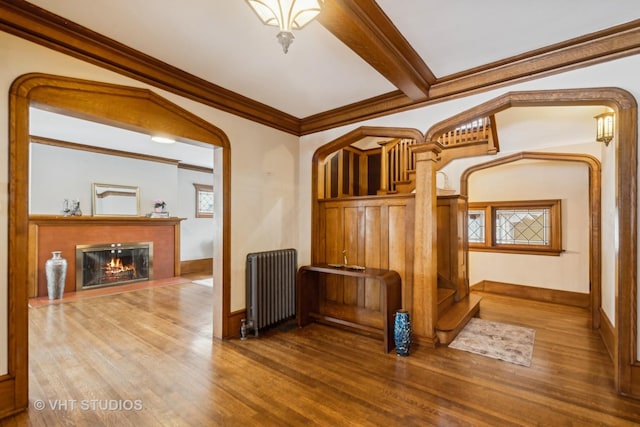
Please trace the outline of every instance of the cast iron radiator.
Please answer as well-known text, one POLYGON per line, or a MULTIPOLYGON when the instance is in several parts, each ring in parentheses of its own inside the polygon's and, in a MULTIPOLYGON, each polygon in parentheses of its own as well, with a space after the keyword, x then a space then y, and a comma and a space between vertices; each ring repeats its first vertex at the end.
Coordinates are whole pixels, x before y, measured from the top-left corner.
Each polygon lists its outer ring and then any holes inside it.
POLYGON ((247 318, 242 320, 241 339, 245 339, 247 334, 251 329, 257 337, 259 330, 275 325, 296 316, 296 294, 297 253, 295 249, 281 249, 247 254, 246 263, 246 306, 247 318))

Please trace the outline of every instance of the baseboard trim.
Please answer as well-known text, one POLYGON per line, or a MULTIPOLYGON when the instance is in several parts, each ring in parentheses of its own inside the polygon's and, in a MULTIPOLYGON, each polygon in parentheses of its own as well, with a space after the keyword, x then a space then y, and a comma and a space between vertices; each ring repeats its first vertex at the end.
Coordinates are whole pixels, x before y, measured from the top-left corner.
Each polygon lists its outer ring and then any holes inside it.
POLYGON ((566 305, 584 308, 590 308, 590 295, 581 293, 520 285, 484 280, 470 287, 471 291, 478 291, 505 295, 520 298, 566 305))
POLYGON ((242 309, 233 312, 229 314, 228 321, 228 333, 227 338, 235 338, 240 337, 240 331, 242 323, 242 319, 246 319, 246 309, 242 309))
POLYGON ((599 310, 600 314, 600 327, 599 329, 602 340, 612 361, 616 360, 615 359, 614 349, 616 348, 615 337, 617 336, 616 329, 612 324, 608 317, 601 306, 599 310))
POLYGON ((412 335, 411 340, 411 348, 414 349, 418 348, 422 346, 430 348, 435 348, 438 346, 439 342, 438 336, 434 334, 434 337, 427 337, 419 335, 412 335))
POLYGON ((203 258, 205 259, 188 260, 180 262, 181 274, 201 273, 204 274, 213 274, 213 258, 203 258))

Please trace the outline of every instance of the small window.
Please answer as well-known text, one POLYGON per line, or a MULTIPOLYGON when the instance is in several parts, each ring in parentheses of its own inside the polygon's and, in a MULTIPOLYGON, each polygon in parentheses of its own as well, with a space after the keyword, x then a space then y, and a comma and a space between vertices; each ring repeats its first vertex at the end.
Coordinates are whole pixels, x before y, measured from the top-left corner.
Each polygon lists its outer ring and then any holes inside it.
POLYGON ((469 204, 467 225, 469 246, 470 250, 551 255, 558 255, 562 252, 561 231, 561 200, 542 200, 540 201, 483 202, 469 204))
POLYGON ((213 186, 209 185, 199 184, 194 184, 196 197, 195 203, 196 205, 196 218, 213 218, 213 213, 214 201, 213 186))

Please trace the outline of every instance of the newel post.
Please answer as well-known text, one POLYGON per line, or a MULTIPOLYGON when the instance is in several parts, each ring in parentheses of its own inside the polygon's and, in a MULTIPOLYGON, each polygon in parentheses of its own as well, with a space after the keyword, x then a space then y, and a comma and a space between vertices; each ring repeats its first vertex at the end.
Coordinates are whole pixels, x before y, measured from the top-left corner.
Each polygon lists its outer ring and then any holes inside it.
POLYGON ((435 329, 437 318, 437 217, 436 167, 441 149, 438 145, 432 143, 415 145, 411 148, 416 155, 416 187, 415 204, 414 261, 413 299, 412 316, 413 332, 421 343, 434 346, 438 343, 435 329))

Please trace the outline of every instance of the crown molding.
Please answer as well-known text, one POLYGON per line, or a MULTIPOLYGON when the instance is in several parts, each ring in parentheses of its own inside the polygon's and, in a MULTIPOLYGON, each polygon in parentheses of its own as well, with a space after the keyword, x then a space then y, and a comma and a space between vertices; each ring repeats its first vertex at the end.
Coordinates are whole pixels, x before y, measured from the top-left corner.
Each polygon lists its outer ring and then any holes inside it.
POLYGON ((198 102, 297 136, 305 135, 333 128, 501 87, 508 85, 640 53, 640 19, 631 22, 465 71, 435 79, 429 70, 373 0, 327 0, 327 12, 336 14, 342 21, 328 24, 329 16, 318 18, 326 27, 397 86, 405 89, 392 92, 300 119, 199 78, 24 1, 5 0, 0 3, 0 29, 9 33, 198 102), (428 88, 428 96, 413 93, 419 88, 423 91, 428 88))
POLYGON ((25 1, 5 0, 0 3, 0 30, 17 36, 140 81, 215 108, 295 135, 299 134, 300 122, 298 118, 204 80, 118 42, 47 11, 25 1))
POLYGON ((300 129, 303 135, 382 116, 425 106, 526 81, 640 53, 640 19, 631 22, 526 53, 462 72, 436 79, 431 86, 428 100, 413 101, 398 91, 385 94, 356 103, 307 117, 302 119, 300 129))

